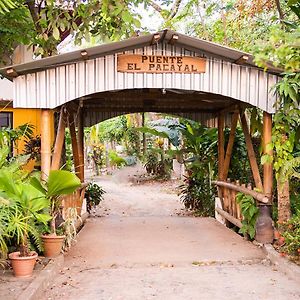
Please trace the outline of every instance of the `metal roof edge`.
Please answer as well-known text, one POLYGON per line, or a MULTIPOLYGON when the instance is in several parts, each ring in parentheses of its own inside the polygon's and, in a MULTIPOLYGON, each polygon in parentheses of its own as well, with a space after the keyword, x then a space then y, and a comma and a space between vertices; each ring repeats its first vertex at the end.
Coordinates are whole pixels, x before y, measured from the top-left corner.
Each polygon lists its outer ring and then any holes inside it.
MULTIPOLYGON (((257 67, 255 68, 263 69, 256 66, 253 55, 239 50, 212 42, 193 37, 169 29, 165 29, 158 32, 137 37, 134 37, 120 41, 102 44, 65 53, 45 58, 40 59, 26 63, 8 66, 0 69, 0 74, 10 80, 17 76, 36 72, 54 67, 73 63, 79 61, 84 60, 81 53, 85 50, 87 59, 91 59, 118 52, 142 47, 148 44, 150 45, 153 39, 154 34, 160 34, 161 38, 157 43, 161 43, 165 41, 170 41, 174 35, 178 35, 179 39, 177 43, 184 47, 184 46, 200 50, 222 58, 230 60, 233 63, 237 63, 238 59, 244 56, 249 57, 249 60, 242 65, 257 67), (14 70, 14 75, 8 75, 7 73, 8 68, 14 70)), ((283 71, 271 66, 267 72, 278 75, 283 71)))

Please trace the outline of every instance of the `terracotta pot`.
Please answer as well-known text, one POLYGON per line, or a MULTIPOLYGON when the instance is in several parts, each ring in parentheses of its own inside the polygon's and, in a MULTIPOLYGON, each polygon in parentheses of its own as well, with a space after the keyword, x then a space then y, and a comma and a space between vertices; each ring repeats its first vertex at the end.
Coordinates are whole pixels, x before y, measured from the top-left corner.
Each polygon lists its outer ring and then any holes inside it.
POLYGON ((42 235, 41 239, 42 238, 44 246, 44 253, 45 257, 55 257, 59 255, 61 253, 63 242, 65 238, 65 236, 49 235, 42 235))
POLYGON ((33 271, 38 255, 36 252, 32 251, 31 250, 30 255, 31 256, 24 257, 20 257, 20 252, 13 252, 9 254, 9 258, 11 261, 11 263, 13 270, 15 276, 21 278, 31 277, 33 272, 33 271))

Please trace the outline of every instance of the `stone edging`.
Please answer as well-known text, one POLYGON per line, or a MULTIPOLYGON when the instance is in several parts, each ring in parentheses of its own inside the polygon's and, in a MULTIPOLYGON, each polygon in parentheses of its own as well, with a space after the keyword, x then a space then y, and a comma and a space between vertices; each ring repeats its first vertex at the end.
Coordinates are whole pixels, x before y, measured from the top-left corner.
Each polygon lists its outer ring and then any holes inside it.
POLYGON ((297 265, 291 262, 286 258, 281 256, 280 255, 273 247, 271 244, 265 244, 262 249, 267 256, 267 257, 276 267, 279 271, 284 273, 290 278, 299 282, 300 282, 300 267, 297 265))
POLYGON ((59 270, 63 265, 64 261, 64 257, 62 254, 54 259, 53 257, 45 267, 30 284, 16 299, 19 300, 37 300, 41 299, 41 296, 45 289, 49 286, 59 270))
MULTIPOLYGON (((59 271, 62 267, 64 262, 64 255, 62 254, 55 258, 50 259, 49 263, 45 267, 30 284, 28 287, 17 296, 16 300, 40 300, 44 291, 52 282, 52 281, 56 276, 59 271)), ((80 221, 76 222, 75 226, 77 230, 84 224, 89 215, 90 214, 86 213, 82 215, 82 216, 80 221)))

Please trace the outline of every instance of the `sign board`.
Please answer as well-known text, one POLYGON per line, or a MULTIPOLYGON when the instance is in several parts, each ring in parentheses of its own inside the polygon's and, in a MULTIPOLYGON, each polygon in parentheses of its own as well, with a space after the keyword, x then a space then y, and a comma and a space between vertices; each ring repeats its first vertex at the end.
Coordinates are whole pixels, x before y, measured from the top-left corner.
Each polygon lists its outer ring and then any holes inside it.
POLYGON ((204 58, 187 56, 169 56, 149 55, 144 55, 126 54, 122 55, 117 55, 117 72, 142 73, 204 73, 206 66, 206 61, 204 58))

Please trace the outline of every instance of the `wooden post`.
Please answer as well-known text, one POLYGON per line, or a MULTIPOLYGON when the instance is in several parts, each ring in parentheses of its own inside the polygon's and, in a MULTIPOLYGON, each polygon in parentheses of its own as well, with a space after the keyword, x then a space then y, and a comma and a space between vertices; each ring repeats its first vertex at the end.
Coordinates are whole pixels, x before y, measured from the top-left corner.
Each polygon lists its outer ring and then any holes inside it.
POLYGON ((224 136, 224 116, 223 114, 219 114, 218 119, 218 174, 219 174, 218 176, 220 180, 222 179, 221 177, 223 172, 224 162, 224 145, 225 141, 224 136))
POLYGON ((50 112, 52 112, 48 109, 42 109, 41 114, 41 179, 43 180, 47 180, 48 175, 49 175, 51 163, 51 116, 50 112))
MULTIPOLYGON (((264 111, 263 116, 263 153, 268 155, 270 156, 270 160, 272 160, 273 153, 271 145, 272 135, 272 115, 264 111)), ((264 192, 269 198, 271 203, 272 201, 273 177, 273 167, 272 162, 268 162, 263 165, 263 182, 264 192)))
POLYGON ((236 129, 239 115, 238 112, 234 112, 233 117, 232 115, 231 129, 229 138, 228 142, 227 147, 225 158, 223 166, 223 172, 221 175, 221 179, 225 181, 228 175, 228 174, 230 163, 233 147, 234 142, 235 134, 236 129))
MULTIPOLYGON (((218 116, 218 179, 221 180, 222 180, 223 169, 224 165, 224 145, 225 141, 224 136, 224 114, 220 113, 218 116)), ((220 187, 218 187, 218 195, 222 203, 223 203, 222 196, 222 188, 220 187)))
POLYGON ((72 148, 73 158, 75 170, 76 175, 79 177, 79 166, 80 164, 79 159, 78 146, 76 132, 74 117, 72 112, 70 112, 68 118, 70 132, 71 138, 72 148))
POLYGON ((80 108, 78 116, 78 143, 79 161, 79 177, 82 183, 83 181, 84 183, 84 131, 83 116, 83 112, 82 108, 80 108))
MULTIPOLYGON (((142 137, 143 145, 143 152, 144 156, 146 153, 146 149, 147 151, 146 146, 147 148, 146 141, 146 135, 143 131, 142 137)), ((142 115, 142 127, 146 126, 145 125, 145 112, 143 112, 142 115)))
POLYGON ((252 142, 250 133, 245 115, 243 112, 240 112, 240 118, 243 131, 245 138, 248 156, 249 158, 251 169, 256 187, 262 192, 263 192, 263 186, 257 162, 252 142))
POLYGON ((58 128, 55 142, 52 160, 51 169, 53 170, 57 170, 60 168, 60 164, 62 152, 65 136, 65 128, 66 124, 64 107, 62 107, 60 113, 58 128))

